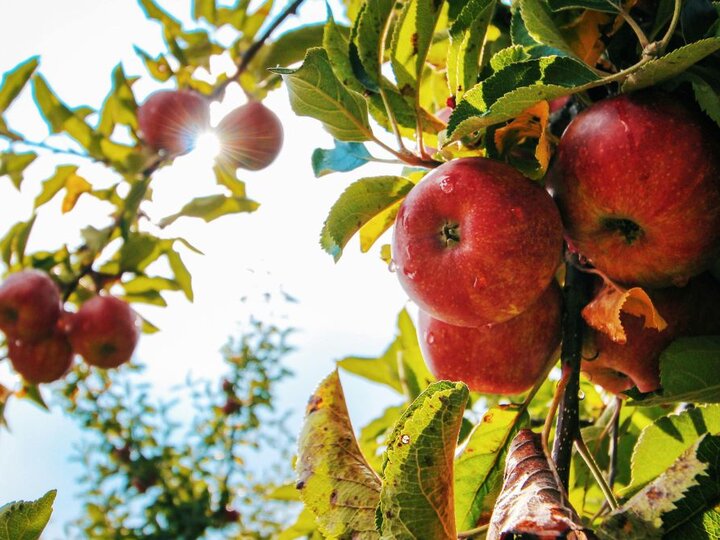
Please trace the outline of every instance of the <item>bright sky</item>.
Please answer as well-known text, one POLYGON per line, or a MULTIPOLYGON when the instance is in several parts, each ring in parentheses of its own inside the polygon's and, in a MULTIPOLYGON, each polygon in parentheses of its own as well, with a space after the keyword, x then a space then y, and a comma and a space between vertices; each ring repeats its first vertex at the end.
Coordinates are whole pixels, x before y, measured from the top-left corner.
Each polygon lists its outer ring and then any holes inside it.
MULTIPOLYGON (((292 427, 297 431, 305 403, 313 387, 333 368, 333 361, 347 355, 378 355, 394 336, 396 314, 405 304, 405 295, 375 250, 362 256, 355 240, 337 265, 318 247, 318 234, 330 206, 349 183, 361 176, 398 173, 392 166, 367 166, 359 172, 314 179, 310 165, 310 155, 314 147, 332 148, 332 139, 315 120, 295 117, 289 108, 287 94, 283 88, 272 94, 266 102, 283 120, 286 143, 278 160, 267 170, 242 174, 249 196, 263 204, 254 214, 225 217, 210 224, 184 217, 165 230, 166 236, 184 236, 206 255, 183 254, 194 279, 195 302, 191 305, 179 293, 166 296, 170 307, 163 309, 141 306, 137 309, 162 329, 160 333, 142 338, 136 357, 148 366, 147 374, 161 396, 191 373, 213 379, 223 370, 218 349, 238 330, 238 322, 264 310, 259 303, 242 304, 240 298, 281 287, 301 301, 289 311, 291 324, 300 329, 294 341, 298 348, 288 362, 298 376, 283 386, 279 406, 295 409, 292 427)), ((32 2, 3 2, 0 23, 0 73, 33 55, 41 55, 40 71, 66 104, 100 106, 110 87, 110 72, 121 61, 127 73, 146 76, 142 65, 132 51, 135 44, 154 55, 164 50, 159 25, 146 19, 139 5, 132 0, 36 0, 32 2)), ((50 489, 58 488, 55 510, 45 538, 53 540, 66 538, 62 525, 78 515, 81 507, 75 497, 80 468, 69 460, 82 433, 58 411, 49 414, 28 403, 13 401, 6 412, 13 432, 0 432, 0 505, 15 499, 35 499, 50 489)), ((153 182, 154 202, 147 210, 155 221, 177 210, 191 198, 217 192, 207 158, 192 155, 177 159, 174 167, 162 171, 153 182)), ((36 224, 29 249, 75 245, 79 228, 89 223, 102 227, 108 217, 90 201, 81 200, 75 211, 65 217, 59 214, 59 200, 51 202, 36 224)), ((5 232, 15 221, 27 219, 42 180, 50 176, 59 160, 51 158, 36 161, 28 170, 22 194, 17 193, 7 178, 0 179, 0 232, 5 232)), ((351 416, 358 427, 381 413, 383 406, 396 399, 391 392, 344 375, 351 416)), ((45 139, 48 131, 35 109, 28 91, 7 114, 8 125, 35 140, 45 139)), ((290 25, 323 20, 326 6, 319 0, 309 0, 290 25)), ((159 2, 183 20, 190 18, 190 0, 167 0, 159 2)), ((243 102, 239 92, 229 92, 225 102, 212 110, 216 119, 243 102)), ((79 171, 94 183, 109 182, 109 176, 93 166, 85 166, 79 171)), ((147 76, 134 87, 140 98, 159 87, 147 76)), ((0 382, 7 385, 13 380, 5 365, 0 371, 0 382)))

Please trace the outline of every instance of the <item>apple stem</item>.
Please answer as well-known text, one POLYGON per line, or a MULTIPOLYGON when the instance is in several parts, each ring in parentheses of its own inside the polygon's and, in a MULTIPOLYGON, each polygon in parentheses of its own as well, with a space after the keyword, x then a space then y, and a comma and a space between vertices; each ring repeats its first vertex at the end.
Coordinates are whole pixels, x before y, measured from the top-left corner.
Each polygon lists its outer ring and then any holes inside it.
POLYGON ((567 491, 573 444, 580 434, 579 423, 579 377, 582 349, 583 336, 585 325, 581 312, 589 300, 590 292, 590 278, 588 274, 580 270, 577 255, 572 255, 566 266, 566 276, 563 292, 565 301, 563 310, 561 359, 563 379, 567 379, 557 419, 556 434, 553 445, 553 457, 559 477, 567 491))

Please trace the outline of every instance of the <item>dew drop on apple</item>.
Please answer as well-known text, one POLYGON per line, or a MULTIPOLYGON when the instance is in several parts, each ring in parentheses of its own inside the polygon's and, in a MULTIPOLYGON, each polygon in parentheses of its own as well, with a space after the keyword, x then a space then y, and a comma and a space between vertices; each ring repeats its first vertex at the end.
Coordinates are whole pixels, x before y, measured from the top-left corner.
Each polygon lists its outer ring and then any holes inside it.
POLYGON ((429 344, 433 344, 435 341, 435 335, 431 332, 426 335, 426 342, 429 344))
POLYGON ((524 213, 522 209, 518 207, 513 207, 510 211, 516 219, 523 219, 524 215, 524 213))
POLYGON ((397 269, 397 265, 394 260, 395 259, 391 259, 388 264, 388 268, 389 272, 394 273, 395 273, 397 269))
POLYGON ((453 191, 454 187, 450 179, 446 177, 446 178, 441 179, 439 183, 440 189, 445 193, 450 193, 453 191))
POLYGON ((400 442, 405 445, 410 443, 410 436, 406 434, 403 434, 400 439, 400 442))
POLYGON ((485 288, 487 285, 487 280, 482 276, 476 275, 474 278, 472 286, 474 289, 479 290, 485 288))

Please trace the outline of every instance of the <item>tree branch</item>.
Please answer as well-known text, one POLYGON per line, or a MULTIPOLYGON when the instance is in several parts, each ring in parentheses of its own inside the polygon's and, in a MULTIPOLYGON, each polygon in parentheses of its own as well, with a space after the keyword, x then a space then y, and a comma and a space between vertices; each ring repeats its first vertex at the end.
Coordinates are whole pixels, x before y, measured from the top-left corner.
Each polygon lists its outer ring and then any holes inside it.
POLYGON ((563 337, 561 355, 563 378, 567 378, 556 426, 556 434, 553 446, 553 458, 560 478, 565 488, 568 489, 569 474, 573 443, 579 435, 579 376, 582 348, 584 324, 581 313, 589 298, 589 276, 579 268, 579 262, 576 255, 570 255, 571 259, 566 264, 565 285, 563 291, 565 299, 562 326, 563 337))

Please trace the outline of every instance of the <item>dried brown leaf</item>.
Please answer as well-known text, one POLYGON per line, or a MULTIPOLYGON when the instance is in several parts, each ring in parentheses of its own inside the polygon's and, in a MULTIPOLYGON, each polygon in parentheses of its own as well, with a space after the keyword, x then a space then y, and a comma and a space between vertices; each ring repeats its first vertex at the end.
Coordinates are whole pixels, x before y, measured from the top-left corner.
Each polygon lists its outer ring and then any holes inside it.
POLYGON ((540 436, 528 429, 522 429, 515 437, 510 446, 506 462, 503 487, 492 514, 486 540, 507 540, 514 537, 546 539, 559 538, 566 538, 570 540, 580 540, 595 539, 594 534, 584 528, 575 510, 567 503, 563 488, 559 486, 541 446, 540 436))

